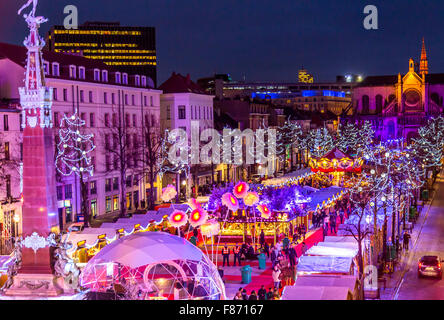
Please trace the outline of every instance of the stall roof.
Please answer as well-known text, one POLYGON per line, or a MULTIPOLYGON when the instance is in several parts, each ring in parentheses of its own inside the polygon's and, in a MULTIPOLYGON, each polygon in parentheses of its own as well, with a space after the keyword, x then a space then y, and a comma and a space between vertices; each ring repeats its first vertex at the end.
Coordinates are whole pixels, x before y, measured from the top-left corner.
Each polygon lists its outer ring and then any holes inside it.
POLYGON ((294 179, 300 178, 313 174, 313 173, 310 168, 305 168, 303 169, 297 170, 290 173, 286 174, 281 177, 264 180, 262 183, 263 185, 268 186, 277 185, 285 183, 289 180, 294 179))
POLYGON ((296 286, 312 286, 335 287, 344 287, 349 288, 351 292, 355 291, 358 281, 358 280, 355 276, 343 275, 304 275, 302 276, 298 276, 295 283, 296 286))
POLYGON ((355 240, 354 242, 320 242, 319 241, 318 246, 330 247, 339 248, 356 249, 357 251, 358 247, 358 244, 355 240))
MULTIPOLYGON (((148 224, 153 222, 158 223, 162 222, 165 215, 167 215, 167 214, 163 212, 166 210, 161 210, 157 211, 148 211, 146 214, 142 215, 135 215, 130 218, 119 218, 116 223, 139 224, 140 222, 145 228, 148 224)), ((162 208, 165 209, 170 209, 168 208, 162 208)))
POLYGON ((298 274, 303 273, 313 273, 336 274, 349 274, 351 270, 352 262, 352 258, 348 257, 321 256, 320 256, 302 256, 299 261, 297 269, 298 274))
POLYGON ((283 291, 282 296, 282 300, 348 300, 349 295, 353 295, 347 287, 336 287, 330 286, 326 287, 320 286, 296 286, 286 286, 283 291))
POLYGON ((356 243, 356 241, 354 237, 346 236, 327 236, 324 238, 324 242, 346 242, 351 243, 349 242, 356 243))
POLYGON ((312 246, 306 253, 306 255, 319 256, 343 257, 349 257, 353 258, 357 255, 358 251, 357 249, 349 248, 333 247, 318 245, 314 246, 312 246))

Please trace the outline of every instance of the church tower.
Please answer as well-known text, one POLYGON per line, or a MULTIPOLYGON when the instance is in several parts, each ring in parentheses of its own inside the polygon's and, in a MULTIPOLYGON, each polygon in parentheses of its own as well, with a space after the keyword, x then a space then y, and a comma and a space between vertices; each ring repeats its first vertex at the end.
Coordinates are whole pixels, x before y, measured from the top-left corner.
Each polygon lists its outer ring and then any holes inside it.
POLYGON ((422 46, 420 64, 420 74, 423 75, 427 75, 428 73, 428 64, 427 53, 426 51, 424 37, 422 40, 422 46))

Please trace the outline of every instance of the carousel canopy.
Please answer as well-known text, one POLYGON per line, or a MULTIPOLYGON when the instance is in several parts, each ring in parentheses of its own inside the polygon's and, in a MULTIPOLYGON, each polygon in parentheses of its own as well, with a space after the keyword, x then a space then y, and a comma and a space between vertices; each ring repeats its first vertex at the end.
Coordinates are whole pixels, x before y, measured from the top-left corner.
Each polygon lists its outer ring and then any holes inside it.
POLYGON ((361 172, 361 168, 363 163, 363 160, 359 158, 356 159, 346 154, 337 148, 335 148, 323 156, 318 158, 311 158, 309 162, 309 166, 313 172, 321 172, 325 173, 336 172, 361 172))
POLYGON ((167 262, 177 260, 183 260, 200 261, 203 255, 202 251, 186 240, 182 238, 161 232, 145 232, 141 233, 137 233, 124 237, 113 242, 102 249, 90 262, 112 262, 121 264, 132 268, 136 268, 154 263, 167 262))

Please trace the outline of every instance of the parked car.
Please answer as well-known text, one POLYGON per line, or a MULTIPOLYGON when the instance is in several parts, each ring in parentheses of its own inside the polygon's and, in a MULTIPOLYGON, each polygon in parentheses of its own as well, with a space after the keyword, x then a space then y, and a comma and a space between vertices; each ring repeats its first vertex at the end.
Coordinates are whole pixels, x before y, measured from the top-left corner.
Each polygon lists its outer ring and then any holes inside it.
POLYGON ((442 270, 441 261, 440 257, 436 256, 424 256, 419 260, 418 267, 418 277, 435 277, 437 278, 442 279, 442 270))

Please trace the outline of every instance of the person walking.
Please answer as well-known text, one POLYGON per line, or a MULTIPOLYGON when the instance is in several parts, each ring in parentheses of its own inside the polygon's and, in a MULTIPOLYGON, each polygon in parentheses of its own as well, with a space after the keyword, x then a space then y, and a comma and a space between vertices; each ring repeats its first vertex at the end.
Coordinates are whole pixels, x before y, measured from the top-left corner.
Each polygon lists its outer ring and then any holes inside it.
POLYGON ((268 291, 266 296, 266 300, 272 300, 273 296, 273 291, 271 287, 270 287, 268 291))
POLYGON ((289 251, 289 256, 290 264, 291 266, 295 266, 296 264, 297 253, 294 247, 291 247, 289 251))
POLYGON ((259 238, 261 248, 263 248, 265 243, 265 234, 263 229, 262 228, 260 235, 260 240, 259 238))
POLYGON ((227 262, 227 266, 230 267, 229 260, 230 250, 227 245, 226 243, 222 251, 223 259, 223 267, 225 267, 225 262, 227 262))
POLYGON ((235 295, 233 300, 243 300, 242 293, 241 292, 237 292, 236 295, 235 295))
POLYGON ((405 232, 403 236, 403 246, 406 251, 410 250, 409 249, 409 244, 411 236, 410 235, 408 232, 405 232))
POLYGON ((266 242, 265 241, 264 250, 264 251, 268 258, 270 258, 270 248, 268 243, 266 242))
POLYGON ((238 261, 238 265, 241 266, 241 249, 237 243, 233 251, 234 255, 234 262, 233 266, 236 266, 236 261, 238 261))
POLYGON ((249 299, 246 289, 243 289, 242 292, 242 296, 243 300, 249 300, 249 299))
POLYGON ((258 292, 258 296, 259 300, 267 300, 266 297, 267 296, 267 292, 264 285, 262 285, 258 292))
POLYGON ((276 265, 273 270, 272 275, 273 280, 275 289, 279 289, 280 283, 280 279, 281 271, 277 265, 276 265))
POLYGON ((303 255, 307 252, 308 248, 305 242, 302 243, 302 247, 301 249, 302 255, 303 255))

